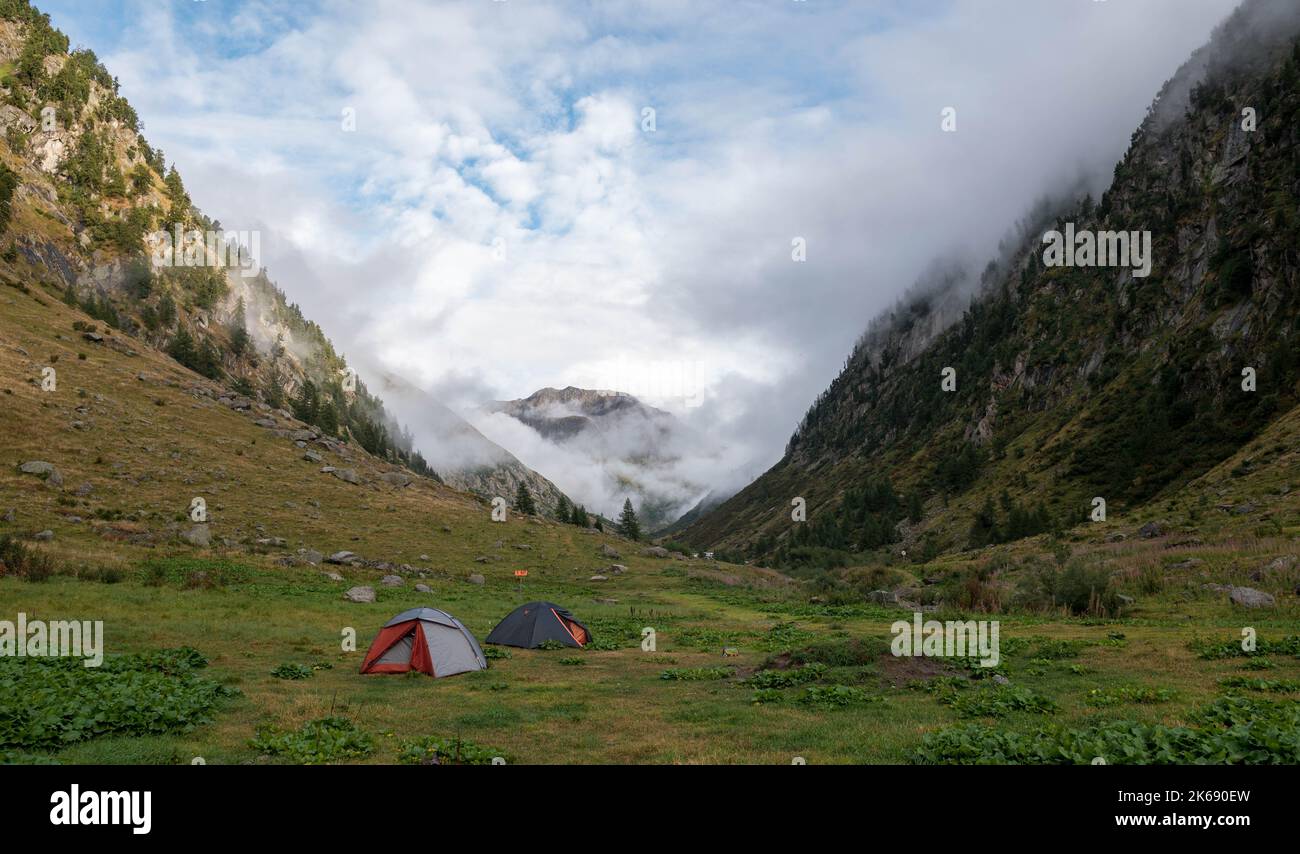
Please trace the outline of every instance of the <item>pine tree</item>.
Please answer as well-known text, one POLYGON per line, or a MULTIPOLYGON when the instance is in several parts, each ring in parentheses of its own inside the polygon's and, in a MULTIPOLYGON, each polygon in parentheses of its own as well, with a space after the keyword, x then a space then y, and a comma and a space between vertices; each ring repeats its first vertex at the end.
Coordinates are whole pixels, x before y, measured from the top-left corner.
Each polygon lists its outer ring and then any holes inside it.
POLYGON ((557 518, 560 522, 567 523, 571 521, 571 514, 570 503, 567 498, 562 494, 558 501, 556 510, 557 518))
POLYGON ((521 481, 518 486, 514 504, 514 510, 519 513, 529 515, 535 515, 537 511, 534 501, 525 483, 521 481))
POLYGON ((575 525, 584 528, 590 527, 590 519, 584 505, 575 505, 572 512, 570 521, 575 525))
POLYGON ((626 499, 618 522, 618 532, 629 540, 639 541, 641 537, 641 532, 638 519, 629 499, 626 499))
POLYGON ((195 362, 197 354, 193 338, 187 329, 182 326, 178 330, 169 345, 167 350, 168 354, 179 363, 188 367, 192 366, 195 362))
POLYGON ((246 326, 246 318, 245 303, 242 296, 238 301, 230 329, 230 344, 231 352, 237 357, 242 356, 247 349, 250 341, 246 326))
POLYGON ((292 401, 292 411, 295 418, 308 424, 314 424, 318 416, 320 403, 317 388, 311 380, 305 380, 299 391, 298 396, 292 401))

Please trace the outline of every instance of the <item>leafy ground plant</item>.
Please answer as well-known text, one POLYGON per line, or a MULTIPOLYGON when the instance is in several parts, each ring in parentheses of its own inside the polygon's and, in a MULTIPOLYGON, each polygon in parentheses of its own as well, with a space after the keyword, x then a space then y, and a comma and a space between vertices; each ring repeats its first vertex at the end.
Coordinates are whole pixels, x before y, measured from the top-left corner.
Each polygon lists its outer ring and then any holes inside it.
POLYGON ((1058 707, 1051 699, 1020 686, 999 686, 995 688, 941 696, 940 701, 950 706, 963 717, 1004 717, 1014 711, 1022 711, 1046 714, 1056 713, 1058 707))
POLYGON ((812 686, 805 689, 798 702, 803 705, 824 708, 841 708, 850 706, 883 701, 881 697, 869 694, 864 690, 858 687, 842 685, 832 685, 828 686, 812 686))
POLYGON ((1192 726, 1174 727, 1116 720, 1079 728, 1049 726, 1023 733, 974 723, 927 734, 911 760, 917 764, 1092 764, 1097 757, 1108 764, 1300 764, 1300 703, 1255 701, 1244 697, 1227 697, 1218 699, 1190 717, 1192 726))
POLYGON ((373 740, 371 735, 358 729, 352 720, 338 716, 331 716, 306 722, 298 731, 283 732, 271 727, 261 727, 249 745, 263 753, 298 764, 319 764, 369 756, 373 748, 373 740))
POLYGON ((1300 680, 1274 680, 1236 676, 1220 680, 1220 686, 1227 690, 1243 690, 1270 693, 1291 693, 1300 692, 1300 680))
POLYGON ((106 734, 146 735, 189 730, 210 721, 210 715, 220 702, 239 693, 197 673, 208 662, 190 647, 135 655, 109 656, 99 668, 85 668, 79 658, 0 658, 0 749, 15 748, 49 750, 106 734))
POLYGON ((508 763, 509 759, 498 749, 484 746, 458 738, 431 737, 402 742, 399 750, 398 762, 403 764, 422 765, 491 765, 496 758, 508 763))
POLYGON ((273 676, 280 679, 291 680, 297 680, 309 678, 313 675, 313 669, 306 666, 292 663, 282 663, 271 672, 273 676))
POLYGON ((1084 700, 1087 705, 1095 707, 1108 707, 1126 704, 1155 704, 1167 702, 1173 698, 1174 692, 1167 689, 1160 689, 1144 686, 1120 686, 1111 688, 1097 688, 1090 691, 1084 700))
POLYGON ((825 664, 815 663, 798 668, 783 670, 761 670, 752 675, 746 682, 752 687, 758 689, 791 687, 815 681, 822 677, 828 669, 825 664))
POLYGON ((734 671, 730 668, 724 667, 715 667, 711 668, 672 668, 664 670, 660 675, 660 679, 671 681, 704 681, 725 679, 733 675, 734 671))

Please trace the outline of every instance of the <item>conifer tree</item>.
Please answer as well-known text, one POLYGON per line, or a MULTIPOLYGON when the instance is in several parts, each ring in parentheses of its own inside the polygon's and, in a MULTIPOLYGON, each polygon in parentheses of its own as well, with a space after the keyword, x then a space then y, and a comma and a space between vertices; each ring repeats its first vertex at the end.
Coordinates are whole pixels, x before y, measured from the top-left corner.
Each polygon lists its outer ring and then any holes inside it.
POLYGON ((629 540, 639 541, 641 537, 641 532, 638 519, 629 499, 625 501, 618 523, 618 532, 629 540))
POLYGON ((518 486, 514 504, 514 510, 520 513, 530 515, 535 515, 537 511, 534 501, 525 483, 521 481, 518 486))

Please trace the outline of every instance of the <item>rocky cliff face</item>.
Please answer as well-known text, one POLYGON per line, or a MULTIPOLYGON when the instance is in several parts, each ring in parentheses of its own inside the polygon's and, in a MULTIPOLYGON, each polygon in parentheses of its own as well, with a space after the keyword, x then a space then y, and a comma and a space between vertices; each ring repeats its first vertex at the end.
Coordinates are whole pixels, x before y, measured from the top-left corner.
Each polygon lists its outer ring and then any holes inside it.
POLYGON ((686 536, 699 545, 748 548, 750 555, 782 561, 820 548, 842 555, 899 541, 903 530, 931 532, 935 549, 980 544, 980 529, 1002 539, 1083 521, 1094 497, 1104 497, 1113 513, 1134 509, 1186 484, 1231 454, 1296 404, 1300 360, 1300 147, 1300 48, 1295 4, 1278 0, 1252 0, 1242 6, 1163 88, 1099 203, 1087 198, 1056 212, 1035 212, 1023 241, 991 262, 972 289, 964 273, 941 274, 868 331, 833 384, 810 408, 778 466, 689 529, 686 536), (1150 232, 1151 273, 1144 277, 1131 266, 1050 266, 1042 234, 1069 227, 1078 233, 1150 232), (800 496, 809 506, 809 525, 791 525, 790 502, 800 496))

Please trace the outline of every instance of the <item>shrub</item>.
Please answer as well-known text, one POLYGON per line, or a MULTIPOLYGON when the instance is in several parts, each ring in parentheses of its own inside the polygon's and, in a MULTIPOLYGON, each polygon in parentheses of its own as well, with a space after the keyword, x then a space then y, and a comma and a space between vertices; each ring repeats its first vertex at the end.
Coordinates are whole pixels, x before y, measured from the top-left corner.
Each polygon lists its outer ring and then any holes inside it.
POLYGON ((56 572, 56 564, 50 556, 41 551, 28 546, 20 540, 8 535, 0 536, 0 577, 11 575, 33 582, 45 581, 56 572))
POLYGON ((1119 598, 1112 585, 1109 571, 1104 565, 1088 563, 1081 560, 1070 560, 1064 568, 1057 570, 1050 567, 1041 567, 1029 577, 1028 605, 1041 610, 1065 608, 1072 614, 1081 615, 1104 616, 1117 613, 1119 609, 1119 598))

